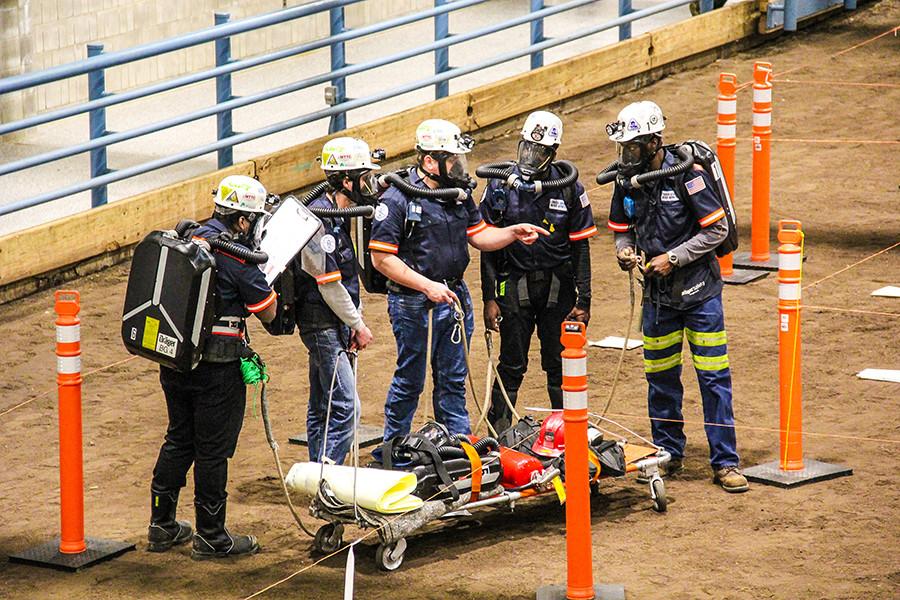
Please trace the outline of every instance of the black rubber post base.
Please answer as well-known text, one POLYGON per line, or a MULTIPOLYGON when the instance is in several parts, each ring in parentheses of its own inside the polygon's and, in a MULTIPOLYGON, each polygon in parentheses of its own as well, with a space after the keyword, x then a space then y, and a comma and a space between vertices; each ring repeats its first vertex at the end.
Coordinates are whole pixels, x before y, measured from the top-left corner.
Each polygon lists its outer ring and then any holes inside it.
MULTIPOLYGON (((748 269, 778 272, 779 255, 776 247, 775 251, 770 252, 770 257, 768 261, 751 261, 749 252, 734 253, 733 257, 733 267, 736 269, 748 269)), ((807 258, 805 255, 802 260, 805 262, 807 258)))
MULTIPOLYGON (((618 584, 594 584, 594 600, 626 600, 625 591, 623 586, 618 584)), ((536 600, 566 600, 567 584, 555 584, 541 587, 537 591, 536 600)))
POLYGON ((727 276, 722 277, 724 283, 731 285, 744 285, 768 276, 768 271, 748 269, 740 269, 734 268, 732 274, 727 276))
POLYGON ((75 572, 116 557, 130 550, 135 550, 135 544, 131 543, 90 538, 86 538, 86 550, 77 554, 64 554, 59 551, 60 540, 57 538, 52 541, 27 550, 21 553, 8 556, 10 562, 50 568, 71 572, 75 572))
MULTIPOLYGON (((361 448, 372 446, 379 444, 383 441, 383 428, 371 425, 361 425, 359 429, 359 444, 361 448)), ((307 433, 305 432, 289 438, 289 443, 296 444, 303 446, 308 446, 308 442, 307 433)))
POLYGON ((811 483, 852 475, 852 468, 823 462, 811 459, 804 459, 804 469, 797 471, 782 471, 778 460, 743 469, 743 473, 749 481, 785 488, 791 488, 811 483))

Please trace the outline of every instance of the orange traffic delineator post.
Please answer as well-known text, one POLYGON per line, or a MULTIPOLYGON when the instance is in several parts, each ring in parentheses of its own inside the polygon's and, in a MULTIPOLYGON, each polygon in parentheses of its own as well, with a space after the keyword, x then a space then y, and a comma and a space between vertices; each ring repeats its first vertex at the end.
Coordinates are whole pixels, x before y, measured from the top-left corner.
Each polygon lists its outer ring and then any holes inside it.
MULTIPOLYGON (((733 205, 735 196, 734 187, 737 120, 737 78, 735 74, 729 73, 720 73, 718 84, 717 111, 717 145, 716 150, 722 170, 728 194, 733 205)), ((735 285, 746 284, 767 276, 765 271, 734 268, 732 253, 718 259, 722 278, 725 283, 735 285)))
POLYGON ((625 599, 624 587, 617 585, 594 585, 593 580, 588 449, 588 414, 586 328, 582 322, 567 321, 561 325, 562 361, 563 375, 562 379, 564 431, 565 440, 567 584, 541 587, 537 593, 537 600, 578 600, 587 599, 612 600, 625 599))
POLYGON ((84 510, 81 387, 82 383, 80 335, 80 297, 77 291, 55 291, 57 376, 58 392, 60 475, 60 538, 18 554, 10 555, 10 561, 71 571, 75 571, 109 559, 135 548, 131 543, 84 538, 84 510))
POLYGON ((734 266, 772 271, 777 270, 777 257, 772 257, 769 250, 770 222, 772 111, 772 63, 757 61, 753 65, 752 138, 753 146, 752 155, 751 241, 750 253, 737 253, 734 258, 734 266))
POLYGON ((846 467, 803 458, 802 441, 801 324, 801 290, 803 254, 803 234, 800 221, 782 220, 779 224, 778 238, 779 244, 778 299, 779 377, 780 417, 780 450, 778 460, 746 469, 744 473, 749 480, 786 488, 852 474, 852 469, 846 467))

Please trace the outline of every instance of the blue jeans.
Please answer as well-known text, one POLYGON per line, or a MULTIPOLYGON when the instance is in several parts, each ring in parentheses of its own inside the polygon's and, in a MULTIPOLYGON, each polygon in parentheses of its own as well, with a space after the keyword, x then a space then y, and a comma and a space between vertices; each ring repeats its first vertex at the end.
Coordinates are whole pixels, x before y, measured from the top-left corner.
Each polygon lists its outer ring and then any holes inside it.
MULTIPOLYGON (((433 323, 431 357, 433 388, 432 400, 436 420, 446 426, 451 433, 471 433, 466 404, 465 387, 467 372, 464 349, 453 307, 447 304, 433 305, 423 293, 405 294, 389 292, 388 297, 388 311, 397 345, 397 366, 386 398, 384 437, 387 440, 408 434, 425 382, 428 319, 429 307, 433 307, 433 323)), ((471 299, 464 283, 460 283, 454 291, 458 296, 465 311, 464 319, 466 340, 470 342, 474 327, 471 299)))
POLYGON ((681 382, 683 337, 687 337, 701 393, 706 433, 709 445, 710 462, 714 469, 739 464, 734 426, 731 376, 727 349, 722 300, 719 294, 694 307, 684 310, 676 310, 647 301, 643 309, 644 359, 646 376, 648 383, 648 406, 654 443, 668 450, 674 458, 682 458, 687 440, 683 432, 682 413, 683 386, 681 382))
POLYGON ((307 432, 310 461, 321 462, 324 456, 338 464, 342 464, 351 446, 355 426, 354 411, 359 421, 360 407, 352 367, 345 350, 350 335, 349 328, 342 326, 301 334, 301 339, 309 352, 309 373, 310 387, 307 418, 307 432), (328 402, 335 368, 337 372, 331 397, 331 412, 328 418, 328 402), (326 436, 326 417, 328 421, 328 430, 326 436))

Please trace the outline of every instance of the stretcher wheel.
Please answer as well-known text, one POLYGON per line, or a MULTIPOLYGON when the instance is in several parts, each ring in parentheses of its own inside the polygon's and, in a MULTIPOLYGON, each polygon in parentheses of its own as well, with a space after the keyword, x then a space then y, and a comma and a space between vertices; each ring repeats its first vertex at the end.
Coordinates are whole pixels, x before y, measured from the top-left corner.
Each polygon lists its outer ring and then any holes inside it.
POLYGON ((654 510, 661 513, 667 511, 667 499, 664 481, 657 475, 650 480, 651 495, 654 505, 654 510))
POLYGON ((381 570, 388 571, 393 571, 399 568, 403 561, 404 555, 407 545, 405 538, 401 538, 392 544, 381 544, 377 547, 375 556, 377 565, 381 570))
POLYGON ((343 544, 342 536, 344 529, 343 525, 339 523, 326 523, 317 530, 314 540, 314 548, 320 553, 325 554, 329 554, 339 549, 343 544))

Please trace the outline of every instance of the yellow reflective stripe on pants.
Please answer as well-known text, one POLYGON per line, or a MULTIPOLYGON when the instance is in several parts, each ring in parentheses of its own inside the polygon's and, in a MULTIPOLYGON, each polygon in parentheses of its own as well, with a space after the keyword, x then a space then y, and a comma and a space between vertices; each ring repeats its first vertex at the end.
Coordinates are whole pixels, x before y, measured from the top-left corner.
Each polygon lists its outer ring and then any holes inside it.
POLYGON ((682 364, 682 356, 680 350, 678 353, 661 359, 644 359, 645 373, 654 373, 664 371, 673 368, 682 364))
POLYGON ((729 368, 729 359, 727 354, 718 356, 702 356, 694 354, 692 357, 693 362, 696 369, 708 371, 721 370, 729 368))
POLYGON ((664 336, 658 337, 653 337, 643 336, 643 342, 644 348, 647 350, 662 350, 681 343, 683 338, 683 330, 680 329, 664 336))
POLYGON ((687 338, 690 343, 695 345, 708 347, 724 345, 727 343, 726 331, 710 332, 700 332, 685 328, 687 338))

